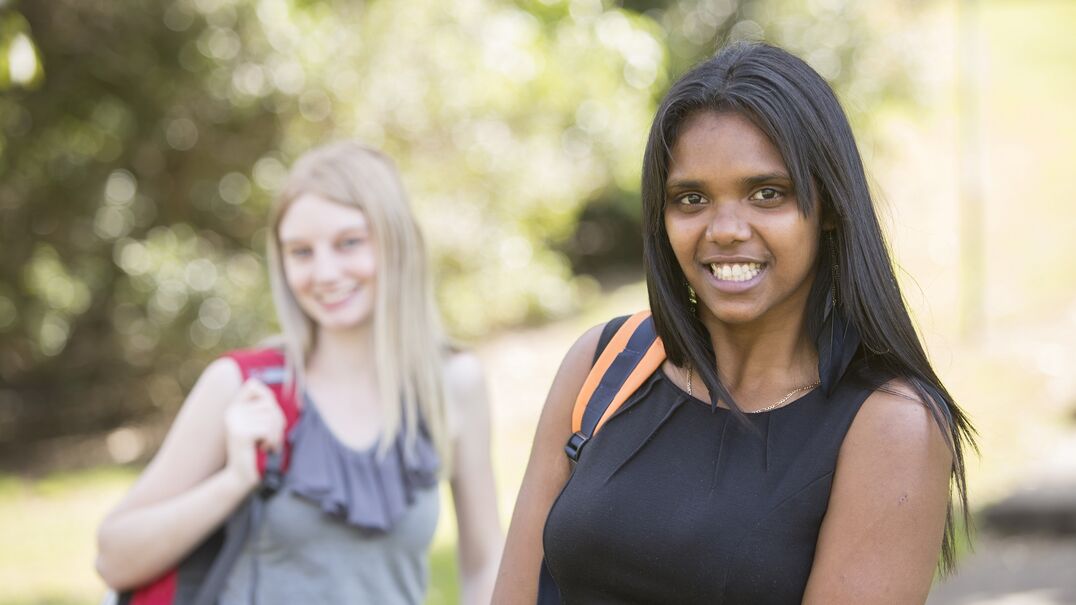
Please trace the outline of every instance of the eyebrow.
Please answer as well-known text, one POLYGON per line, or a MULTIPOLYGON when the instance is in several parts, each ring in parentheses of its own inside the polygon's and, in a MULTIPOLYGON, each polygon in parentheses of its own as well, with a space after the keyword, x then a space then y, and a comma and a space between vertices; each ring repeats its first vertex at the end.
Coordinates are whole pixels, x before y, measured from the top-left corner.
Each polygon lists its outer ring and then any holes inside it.
POLYGON ((684 189, 698 189, 703 188, 704 184, 702 181, 691 179, 676 179, 667 181, 665 187, 666 191, 684 189))
POLYGON ((783 172, 776 171, 747 177, 741 179, 741 183, 748 187, 751 187, 776 181, 783 181, 791 184, 792 180, 788 174, 783 172))
MULTIPOLYGON (((764 173, 741 178, 740 182, 744 187, 751 188, 762 184, 780 181, 791 184, 792 180, 790 176, 784 172, 776 171, 774 172, 764 173)), ((675 179, 667 181, 665 191, 692 189, 700 189, 705 187, 704 181, 693 179, 675 179)))
MULTIPOLYGON (((349 235, 356 232, 362 235, 370 235, 370 230, 368 226, 363 226, 355 225, 353 226, 345 227, 332 234, 333 239, 346 235, 349 235)), ((306 243, 306 238, 302 237, 296 237, 292 238, 281 238, 280 243, 282 246, 301 244, 306 243)))
POLYGON ((284 247, 291 246, 301 245, 306 242, 301 238, 291 238, 287 239, 280 239, 280 245, 284 247))

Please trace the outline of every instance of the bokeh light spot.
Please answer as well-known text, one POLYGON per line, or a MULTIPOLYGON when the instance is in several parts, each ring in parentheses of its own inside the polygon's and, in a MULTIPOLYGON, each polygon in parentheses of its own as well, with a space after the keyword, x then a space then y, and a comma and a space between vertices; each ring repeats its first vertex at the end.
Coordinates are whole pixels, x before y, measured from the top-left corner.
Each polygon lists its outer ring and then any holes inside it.
POLYGON ((12 301, 7 297, 0 295, 0 330, 2 330, 13 326, 18 318, 18 314, 17 309, 12 301))
POLYGON ((240 205, 247 201, 251 193, 251 185, 249 180, 244 174, 237 172, 230 172, 221 178, 218 187, 218 191, 222 199, 226 202, 233 205, 240 205))
POLYGON ((110 174, 106 183, 105 194, 107 201, 114 204, 119 204, 123 205, 128 204, 133 200, 137 189, 137 182, 133 174, 126 170, 120 169, 114 171, 110 174))
POLYGON ((199 134, 196 125, 190 120, 186 118, 179 118, 170 121, 166 128, 165 135, 169 146, 179 151, 185 151, 193 148, 197 142, 199 134))
POLYGON ((216 283, 218 276, 217 268, 211 261, 205 258, 200 258, 194 260, 187 264, 185 272, 185 280, 188 285, 195 290, 202 292, 210 291, 216 283))

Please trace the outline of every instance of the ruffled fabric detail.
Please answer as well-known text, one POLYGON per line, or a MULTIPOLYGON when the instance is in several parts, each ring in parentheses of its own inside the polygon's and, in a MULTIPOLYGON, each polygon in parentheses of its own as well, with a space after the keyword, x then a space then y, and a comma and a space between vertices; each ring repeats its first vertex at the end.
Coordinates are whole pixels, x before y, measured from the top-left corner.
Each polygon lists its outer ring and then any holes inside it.
POLYGON ((377 455, 379 442, 364 450, 356 450, 343 443, 333 434, 308 397, 304 397, 302 415, 288 437, 292 450, 289 470, 287 474, 287 486, 290 491, 319 505, 324 512, 362 529, 378 532, 389 532, 414 501, 416 491, 433 487, 437 484, 438 456, 428 437, 421 430, 410 457, 405 450, 403 434, 398 435, 395 443, 382 458, 377 455))

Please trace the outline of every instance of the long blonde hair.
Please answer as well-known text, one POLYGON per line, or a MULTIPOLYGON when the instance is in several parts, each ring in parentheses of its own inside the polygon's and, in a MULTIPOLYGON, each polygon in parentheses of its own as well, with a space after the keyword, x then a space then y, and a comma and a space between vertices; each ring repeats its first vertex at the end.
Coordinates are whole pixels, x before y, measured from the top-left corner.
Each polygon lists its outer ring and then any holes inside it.
POLYGON ((373 231, 378 261, 376 298, 373 316, 376 373, 380 387, 383 431, 378 454, 384 455, 402 430, 406 452, 413 453, 421 421, 442 461, 442 472, 449 466, 450 454, 445 415, 444 359, 447 349, 435 305, 424 241, 411 212, 408 199, 393 162, 382 153, 352 140, 323 145, 306 153, 295 162, 285 184, 270 210, 267 254, 271 286, 293 378, 301 388, 305 368, 316 344, 317 332, 314 322, 301 310, 285 280, 279 235, 280 222, 290 205, 304 194, 313 194, 339 204, 356 207, 364 213, 373 231))

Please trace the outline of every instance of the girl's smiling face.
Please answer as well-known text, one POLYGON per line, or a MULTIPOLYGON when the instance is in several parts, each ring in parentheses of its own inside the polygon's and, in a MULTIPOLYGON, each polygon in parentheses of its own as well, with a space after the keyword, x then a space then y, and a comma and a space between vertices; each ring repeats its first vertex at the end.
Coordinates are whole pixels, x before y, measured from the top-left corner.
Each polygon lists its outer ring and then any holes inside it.
POLYGON ((790 174, 777 148, 746 116, 733 112, 702 111, 685 119, 670 154, 664 220, 671 247, 686 278, 697 294, 699 316, 705 325, 715 321, 729 325, 743 325, 790 315, 801 319, 812 284, 820 234, 818 199, 809 217, 801 213, 790 174))
POLYGON ((377 256, 373 236, 365 214, 359 208, 334 202, 313 194, 304 194, 296 199, 285 212, 278 227, 281 254, 286 282, 300 308, 322 329, 349 329, 368 322, 373 316, 377 278, 377 256))

